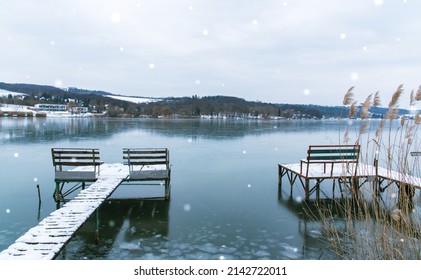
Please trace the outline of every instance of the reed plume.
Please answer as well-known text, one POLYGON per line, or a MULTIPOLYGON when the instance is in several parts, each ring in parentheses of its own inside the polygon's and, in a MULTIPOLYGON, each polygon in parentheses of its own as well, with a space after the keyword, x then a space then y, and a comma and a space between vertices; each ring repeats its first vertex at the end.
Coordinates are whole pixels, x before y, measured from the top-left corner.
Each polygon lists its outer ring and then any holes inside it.
POLYGON ((415 101, 420 101, 421 99, 421 85, 420 85, 415 96, 415 101))
POLYGON ((398 103, 401 96, 403 92, 403 85, 401 84, 397 89, 393 95, 391 100, 389 104, 389 109, 393 108, 397 108, 399 104, 398 103))
POLYGON ((343 101, 343 105, 351 105, 353 102, 354 93, 353 92, 354 87, 350 87, 344 97, 343 101))
POLYGON ((415 124, 419 125, 420 123, 421 125, 421 117, 418 111, 415 115, 414 121, 415 119, 415 124))
POLYGON ((414 106, 416 101, 414 93, 414 90, 412 90, 410 96, 410 106, 414 106))
POLYGON ((371 106, 371 102, 372 94, 370 94, 366 99, 364 103, 362 103, 361 111, 360 116, 361 119, 366 119, 368 116, 368 112, 371 106))
POLYGON ((373 101, 373 102, 372 106, 375 107, 381 106, 381 102, 379 92, 377 91, 374 96, 373 101))
POLYGON ((357 112, 357 101, 356 101, 352 102, 352 103, 349 110, 349 118, 353 118, 357 112))

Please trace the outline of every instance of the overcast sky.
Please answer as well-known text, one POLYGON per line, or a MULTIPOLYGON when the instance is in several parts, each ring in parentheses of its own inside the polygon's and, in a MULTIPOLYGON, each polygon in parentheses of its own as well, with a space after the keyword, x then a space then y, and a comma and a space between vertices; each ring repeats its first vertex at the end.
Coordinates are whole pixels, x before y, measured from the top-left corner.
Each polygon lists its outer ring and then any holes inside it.
POLYGON ((331 105, 341 105, 344 93, 353 85, 357 100, 363 101, 368 94, 379 91, 384 106, 388 105, 390 96, 400 84, 404 85, 405 95, 401 102, 402 107, 408 107, 410 91, 418 88, 421 83, 421 1, 417 0, 258 0, 254 1, 232 0, 103 0, 0 0, 0 81, 12 83, 30 83, 108 91, 117 94, 149 97, 227 95, 268 102, 331 105))

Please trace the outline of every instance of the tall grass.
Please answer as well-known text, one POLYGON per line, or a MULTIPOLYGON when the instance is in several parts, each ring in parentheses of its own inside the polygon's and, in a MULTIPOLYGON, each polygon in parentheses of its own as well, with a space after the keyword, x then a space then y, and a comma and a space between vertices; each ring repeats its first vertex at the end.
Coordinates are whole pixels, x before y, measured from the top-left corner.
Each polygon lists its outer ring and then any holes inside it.
MULTIPOLYGON (((379 187, 377 177, 371 180, 356 194, 340 200, 336 200, 327 206, 323 204, 319 204, 316 211, 308 211, 309 215, 321 220, 323 230, 331 248, 336 254, 339 259, 421 259, 420 230, 420 217, 412 199, 418 199, 414 186, 400 185, 400 189, 392 184, 386 188, 379 187)), ((387 112, 380 121, 373 121, 370 117, 370 108, 381 105, 379 93, 371 94, 360 104, 354 98, 353 87, 348 90, 344 96, 343 105, 348 106, 348 118, 353 119, 358 118, 360 122, 358 131, 350 131, 348 125, 340 136, 340 142, 348 143, 353 138, 356 144, 360 144, 362 149, 360 163, 379 166, 405 174, 420 176, 418 160, 410 155, 411 151, 420 149, 420 142, 416 135, 421 122, 421 118, 418 112, 410 120, 404 116, 398 118, 399 102, 404 92, 401 84, 393 94, 388 106, 387 112), (351 132, 356 135, 350 137, 351 132)), ((421 86, 416 92, 412 91, 410 98, 411 108, 421 99, 421 86)))

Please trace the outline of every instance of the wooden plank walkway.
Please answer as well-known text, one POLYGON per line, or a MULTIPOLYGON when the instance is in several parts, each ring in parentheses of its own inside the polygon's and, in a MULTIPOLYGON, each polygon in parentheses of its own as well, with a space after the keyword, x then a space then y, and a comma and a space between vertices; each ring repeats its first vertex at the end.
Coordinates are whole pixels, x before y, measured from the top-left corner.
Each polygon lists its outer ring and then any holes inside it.
POLYGON ((118 163, 116 164, 103 164, 101 168, 101 173, 97 181, 84 190, 83 190, 73 199, 65 204, 59 209, 53 212, 36 226, 29 230, 5 250, 0 253, 0 259, 8 259, 12 260, 23 259, 48 259, 46 260, 54 259, 61 250, 70 240, 74 234, 96 210, 128 176, 128 167, 118 163))
POLYGON ((292 187, 296 181, 300 182, 305 191, 306 200, 308 200, 310 195, 313 191, 318 191, 321 183, 325 180, 333 180, 333 189, 335 186, 335 182, 346 183, 351 180, 356 180, 358 188, 366 182, 377 180, 379 189, 383 190, 394 183, 399 188, 402 186, 409 186, 417 189, 421 189, 421 178, 408 174, 391 170, 386 168, 359 163, 355 173, 355 164, 350 163, 348 171, 344 164, 335 164, 331 172, 330 167, 329 168, 329 172, 324 172, 324 164, 314 164, 310 165, 307 177, 305 168, 300 172, 300 163, 295 163, 293 164, 278 164, 279 171, 278 175, 280 188, 282 188, 282 178, 287 175, 290 185, 292 195, 292 187), (362 183, 359 179, 363 179, 362 183))

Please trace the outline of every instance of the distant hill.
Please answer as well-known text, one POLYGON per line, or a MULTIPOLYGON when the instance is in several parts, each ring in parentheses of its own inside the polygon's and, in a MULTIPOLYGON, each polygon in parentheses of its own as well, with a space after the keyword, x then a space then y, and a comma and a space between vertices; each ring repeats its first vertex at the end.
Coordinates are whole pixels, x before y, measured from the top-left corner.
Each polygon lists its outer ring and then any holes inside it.
MULTIPOLYGON (((107 112, 109 117, 197 117, 205 115, 212 116, 255 118, 312 118, 316 119, 346 117, 348 113, 348 108, 341 106, 332 106, 292 104, 280 104, 252 101, 230 96, 211 96, 199 97, 195 95, 188 97, 169 97, 161 98, 139 97, 131 97, 98 90, 90 90, 73 87, 63 89, 46 85, 24 84, 13 84, 0 82, 0 89, 27 94, 23 97, 9 96, 0 97, 0 103, 11 103, 30 106, 39 103, 50 103, 71 104, 88 107, 92 112, 107 112)), ((373 117, 382 117, 388 109, 376 107, 369 109, 373 117)), ((400 110, 399 114, 407 114, 408 110, 400 110)))

